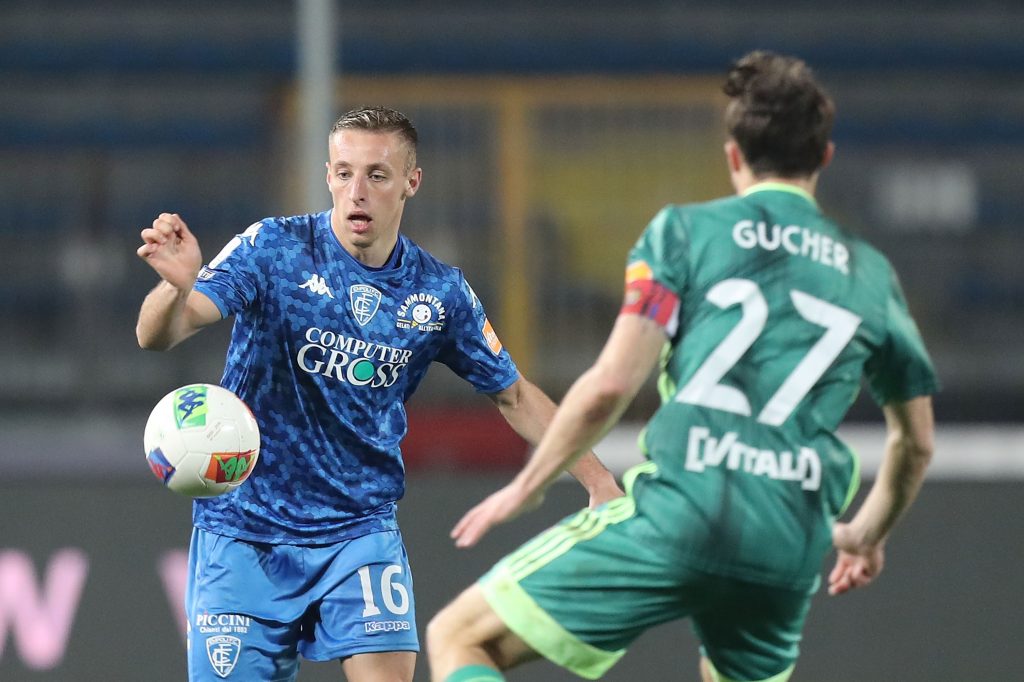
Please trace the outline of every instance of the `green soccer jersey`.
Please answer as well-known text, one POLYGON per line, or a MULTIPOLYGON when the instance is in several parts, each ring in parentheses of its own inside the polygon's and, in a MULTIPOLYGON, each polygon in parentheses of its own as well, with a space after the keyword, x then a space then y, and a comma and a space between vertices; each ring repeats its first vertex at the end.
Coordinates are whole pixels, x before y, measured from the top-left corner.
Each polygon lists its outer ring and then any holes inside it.
POLYGON ((812 196, 788 184, 763 183, 738 196, 700 204, 667 207, 654 218, 630 254, 630 270, 641 270, 679 297, 679 323, 670 325, 659 385, 663 402, 645 429, 641 444, 658 472, 636 482, 638 512, 651 517, 667 547, 682 562, 701 570, 766 584, 800 588, 814 584, 831 541, 831 524, 850 501, 860 479, 855 455, 834 433, 857 395, 863 376, 878 404, 932 394, 937 388, 934 370, 890 264, 877 250, 847 233, 822 215, 812 196))

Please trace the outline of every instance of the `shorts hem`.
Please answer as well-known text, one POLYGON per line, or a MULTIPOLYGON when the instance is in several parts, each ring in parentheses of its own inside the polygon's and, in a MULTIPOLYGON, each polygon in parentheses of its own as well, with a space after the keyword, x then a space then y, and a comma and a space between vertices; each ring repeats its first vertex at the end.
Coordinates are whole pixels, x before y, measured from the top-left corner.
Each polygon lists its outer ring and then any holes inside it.
POLYGON ((710 668, 714 682, 787 682, 791 676, 795 668, 795 663, 790 665, 781 672, 766 678, 762 678, 755 680, 738 679, 726 676, 720 673, 709 658, 702 652, 710 668))
POLYGON ((311 655, 299 651, 304 659, 315 662, 324 662, 336 660, 342 660, 350 657, 356 655, 368 653, 392 653, 405 652, 420 653, 420 648, 418 645, 414 646, 410 645, 406 646, 390 646, 382 645, 380 646, 366 646, 353 648, 349 648, 336 652, 311 655))
POLYGON ((538 605, 510 574, 499 565, 479 581, 487 602, 507 627, 535 651, 552 662, 586 679, 598 679, 625 654, 625 649, 617 651, 607 651, 584 642, 563 627, 538 605))

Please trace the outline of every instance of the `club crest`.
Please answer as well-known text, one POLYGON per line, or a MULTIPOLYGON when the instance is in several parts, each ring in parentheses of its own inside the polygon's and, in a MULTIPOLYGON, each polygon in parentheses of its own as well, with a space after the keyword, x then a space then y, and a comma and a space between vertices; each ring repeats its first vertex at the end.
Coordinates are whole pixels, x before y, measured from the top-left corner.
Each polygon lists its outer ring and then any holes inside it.
POLYGON ((363 284, 356 284, 349 287, 351 309, 355 320, 363 327, 373 318, 379 307, 381 299, 381 292, 375 288, 371 286, 363 284))
POLYGON ((216 674, 222 678, 228 677, 235 667, 241 648, 241 640, 235 636, 219 635, 207 638, 206 643, 208 658, 216 674))

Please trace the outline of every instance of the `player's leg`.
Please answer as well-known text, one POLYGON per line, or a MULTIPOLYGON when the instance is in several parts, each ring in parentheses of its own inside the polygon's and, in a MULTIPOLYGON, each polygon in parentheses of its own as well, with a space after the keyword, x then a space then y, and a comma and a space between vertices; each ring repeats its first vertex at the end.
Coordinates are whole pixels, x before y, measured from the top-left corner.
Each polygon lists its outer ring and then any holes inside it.
POLYGON ((693 616, 694 629, 702 643, 701 671, 704 682, 786 682, 792 674, 799 652, 799 645, 813 590, 794 591, 718 577, 708 582, 708 590, 713 593, 714 606, 693 616))
POLYGON ((699 666, 700 673, 702 682, 715 682, 714 673, 709 661, 705 656, 701 656, 699 666))
POLYGON ((306 569, 318 577, 313 604, 303 619, 299 650, 304 657, 315 661, 341 660, 349 682, 409 682, 412 678, 418 645, 412 575, 399 531, 382 531, 328 546, 303 548, 306 569))
POLYGON ((646 519, 634 516, 635 506, 630 495, 593 510, 584 510, 533 539, 508 556, 436 617, 428 628, 428 650, 435 682, 465 682, 503 679, 494 672, 540 655, 584 678, 598 678, 624 654, 626 648, 644 629, 683 615, 675 589, 672 561, 654 551, 648 534, 653 532, 646 519))
MULTIPOLYGON (((700 662, 700 667, 702 678, 702 682, 746 682, 746 680, 735 680, 720 674, 707 657, 702 656, 700 662)), ((791 666, 780 673, 756 682, 787 682, 792 674, 794 667, 791 666)))
POLYGON ((498 672, 539 656, 527 644, 510 630, 487 602, 480 587, 474 584, 430 620, 427 631, 427 647, 430 662, 431 678, 437 682, 503 680, 498 672))
POLYGON ((343 660, 342 665, 346 678, 351 682, 407 682, 412 680, 416 661, 416 653, 407 651, 357 654, 343 660))

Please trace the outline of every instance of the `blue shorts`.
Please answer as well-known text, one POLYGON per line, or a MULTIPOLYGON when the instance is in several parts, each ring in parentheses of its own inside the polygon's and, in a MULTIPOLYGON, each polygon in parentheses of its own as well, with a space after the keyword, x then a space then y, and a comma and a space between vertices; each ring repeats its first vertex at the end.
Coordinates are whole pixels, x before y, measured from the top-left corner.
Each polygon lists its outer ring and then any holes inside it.
POLYGON ((298 655, 317 661, 340 659, 365 652, 419 651, 411 572, 399 531, 383 531, 329 545, 304 546, 252 543, 194 528, 189 555, 189 575, 185 603, 188 620, 188 665, 190 682, 218 681, 230 676, 239 680, 294 681, 299 667, 298 655))

